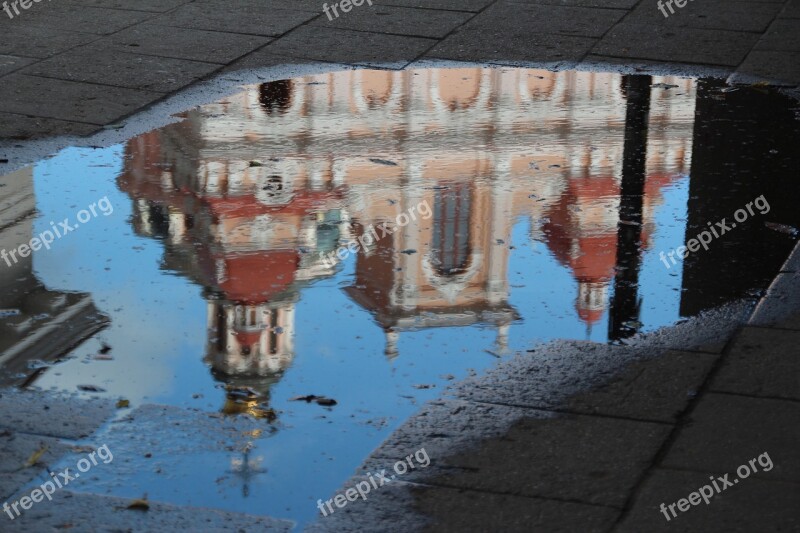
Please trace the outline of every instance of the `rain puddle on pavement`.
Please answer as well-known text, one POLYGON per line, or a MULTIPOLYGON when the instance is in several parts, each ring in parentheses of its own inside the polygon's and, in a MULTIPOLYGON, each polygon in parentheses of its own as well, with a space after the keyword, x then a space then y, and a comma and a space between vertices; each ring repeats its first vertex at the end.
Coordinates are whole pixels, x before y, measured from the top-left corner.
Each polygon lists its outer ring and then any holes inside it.
POLYGON ((764 289, 789 253, 799 221, 798 124, 789 99, 760 87, 731 89, 717 81, 581 72, 473 68, 394 71, 349 71, 253 85, 220 102, 187 111, 175 123, 105 149, 71 148, 1 179, 0 244, 17 255, 0 264, 0 345, 4 383, 125 400, 130 405, 91 442, 108 444, 116 459, 76 485, 78 490, 274 516, 306 524, 317 515, 316 502, 333 494, 368 454, 423 403, 438 396, 447 385, 544 341, 560 338, 617 343, 764 289), (698 237, 690 252, 676 251, 698 237))

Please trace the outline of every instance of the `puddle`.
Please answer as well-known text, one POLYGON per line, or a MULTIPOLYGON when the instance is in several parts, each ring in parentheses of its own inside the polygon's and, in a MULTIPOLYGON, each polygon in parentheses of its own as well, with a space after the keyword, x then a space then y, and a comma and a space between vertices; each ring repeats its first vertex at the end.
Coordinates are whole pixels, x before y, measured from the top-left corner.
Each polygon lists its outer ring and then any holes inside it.
POLYGON ((252 85, 225 100, 185 112, 178 122, 106 149, 69 148, 0 180, 0 248, 11 251, 67 221, 76 228, 8 266, 0 261, 0 344, 3 382, 130 401, 131 410, 150 403, 176 408, 148 418, 152 432, 115 437, 114 426, 99 436, 115 453, 114 468, 97 468, 76 489, 259 514, 306 523, 316 518, 316 499, 329 497, 397 426, 454 381, 485 370, 503 358, 556 338, 616 343, 765 289, 794 245, 794 228, 800 227, 796 108, 787 98, 759 87, 731 89, 714 80, 517 69, 466 69, 351 71, 252 85), (233 429, 227 442, 210 446, 201 413, 262 417, 254 430, 233 429), (668 254, 724 219, 729 227, 740 208, 748 216, 683 258, 668 254))

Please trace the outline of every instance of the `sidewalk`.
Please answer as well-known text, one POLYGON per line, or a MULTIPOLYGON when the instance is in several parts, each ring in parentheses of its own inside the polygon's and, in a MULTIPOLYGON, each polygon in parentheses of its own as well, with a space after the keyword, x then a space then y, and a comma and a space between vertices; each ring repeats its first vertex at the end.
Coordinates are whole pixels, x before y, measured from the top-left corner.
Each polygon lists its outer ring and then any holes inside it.
POLYGON ((323 0, 295 0, 291 3, 274 0, 143 0, 133 3, 116 0, 62 0, 35 4, 11 18, 0 10, 0 137, 18 140, 59 135, 90 135, 186 87, 223 71, 314 61, 395 69, 423 59, 487 62, 495 64, 548 63, 562 67, 601 64, 659 68, 683 64, 682 72, 709 72, 747 82, 755 77, 794 87, 800 82, 800 0, 731 2, 716 0, 690 3, 665 19, 653 0, 382 0, 351 9, 330 21, 322 11, 323 0))
MULTIPOLYGON (((454 386, 441 400, 428 405, 385 442, 363 465, 362 472, 378 472, 424 446, 432 460, 429 469, 410 472, 397 481, 327 517, 319 517, 313 531, 415 530, 446 531, 796 531, 800 525, 800 454, 796 453, 800 430, 800 363, 796 352, 800 337, 800 245, 755 309, 745 304, 671 328, 661 338, 647 335, 629 347, 570 342, 552 343, 520 355, 489 373, 454 386), (686 511, 667 521, 659 506, 676 502, 726 474, 735 480, 738 467, 766 452, 774 466, 768 471, 759 471, 686 511)), ((341 486, 352 487, 364 477, 356 476, 341 486)))

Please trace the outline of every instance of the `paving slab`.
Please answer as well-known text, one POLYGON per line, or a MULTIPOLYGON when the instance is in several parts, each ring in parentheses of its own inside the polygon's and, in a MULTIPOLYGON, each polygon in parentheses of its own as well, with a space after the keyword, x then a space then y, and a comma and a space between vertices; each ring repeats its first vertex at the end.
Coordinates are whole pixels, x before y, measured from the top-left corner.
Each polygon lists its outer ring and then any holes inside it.
POLYGON ((755 46, 755 50, 773 50, 800 51, 800 19, 776 19, 755 46))
POLYGON ((75 5, 58 2, 41 2, 32 5, 30 9, 24 11, 14 19, 0 21, 0 28, 17 24, 33 25, 45 28, 56 28, 63 30, 103 35, 113 33, 153 17, 152 13, 131 10, 98 8, 81 5, 75 5))
POLYGON ((0 76, 4 75, 19 69, 35 61, 34 59, 7 55, 0 55, 0 76))
POLYGON ((719 356, 710 354, 670 351, 655 358, 644 361, 637 361, 629 365, 618 375, 605 384, 574 396, 563 407, 566 411, 590 414, 598 414, 670 423, 674 423, 687 407, 690 400, 697 395, 713 365, 719 356))
POLYGON ((531 4, 557 5, 562 6, 592 7, 599 8, 622 9, 629 9, 635 6, 641 0, 509 0, 510 3, 531 4))
POLYGON ((418 57, 431 47, 437 41, 424 38, 380 34, 306 25, 275 41, 265 48, 267 53, 339 63, 366 65, 381 65, 387 63, 396 68, 401 68, 418 57), (314 48, 305 45, 310 42, 315 42, 314 48))
POLYGON ((662 61, 697 63, 712 65, 735 66, 742 62, 759 37, 759 34, 735 31, 727 31, 692 28, 669 28, 659 25, 636 24, 624 22, 613 27, 592 50, 592 54, 625 58, 635 58, 662 61))
POLYGON ((708 505, 702 499, 697 506, 690 505, 687 511, 681 512, 675 507, 675 517, 667 510, 669 522, 660 509, 660 505, 674 504, 711 482, 707 473, 656 469, 649 477, 637 495, 632 507, 619 525, 612 530, 616 533, 717 531, 749 533, 756 531, 797 531, 800 527, 800 514, 797 509, 797 503, 800 499, 800 485, 764 479, 750 478, 709 498, 708 505))
POLYGON ((748 54, 746 59, 739 67, 732 82, 751 81, 755 78, 770 80, 773 84, 791 86, 800 85, 800 52, 790 51, 754 50, 748 54))
POLYGON ((186 28, 219 31, 241 34, 248 34, 266 36, 279 36, 315 17, 320 13, 285 9, 291 7, 291 3, 282 3, 283 9, 277 9, 260 4, 237 3, 235 11, 230 9, 222 8, 219 3, 193 3, 182 6, 157 19, 157 24, 186 28))
POLYGON ((94 494, 83 494, 60 490, 55 493, 52 502, 45 500, 37 504, 12 521, 5 516, 3 531, 59 531, 63 530, 86 531, 215 531, 291 531, 293 523, 269 518, 202 508, 182 507, 149 501, 149 508, 145 511, 127 508, 134 500, 94 494))
POLYGON ((443 38, 475 15, 468 13, 427 9, 417 9, 376 4, 371 6, 367 5, 352 8, 348 13, 344 13, 339 10, 339 16, 330 20, 328 16, 322 16, 315 19, 312 24, 330 27, 364 31, 373 31, 378 28, 383 33, 433 38, 443 38))
POLYGON ((710 390, 715 391, 756 396, 800 400, 800 353, 797 348, 800 344, 800 331, 795 331, 748 327, 736 338, 710 384, 710 390))
POLYGON ((485 440, 475 449, 447 458, 448 463, 459 468, 449 473, 445 472, 427 481, 427 483, 500 493, 547 498, 622 508, 641 476, 652 463, 659 449, 671 430, 668 425, 593 416, 575 415, 561 415, 556 417, 519 420, 504 437, 485 440))
POLYGON ((37 77, 15 73, 3 78, 4 83, 0 87, 0 111, 102 125, 111 122, 161 98, 163 93, 37 77))
POLYGON ((82 136, 88 135, 98 130, 98 125, 73 122, 47 118, 0 112, 0 139, 6 139, 25 140, 51 136, 67 135, 82 136))
POLYGON ((708 392, 702 397, 689 417, 688 423, 681 430, 661 463, 663 467, 718 474, 733 473, 738 467, 763 453, 767 453, 775 466, 769 471, 757 471, 752 477, 796 482, 800 481, 800 456, 797 452, 797 443, 800 438, 800 403, 793 401, 760 398, 708 392))
MULTIPOLYGON (((320 66, 320 62, 316 60, 305 58, 300 58, 274 54, 268 49, 263 49, 255 51, 223 68, 221 72, 234 74, 235 72, 253 69, 260 69, 279 66, 290 75, 295 69, 291 66, 320 66)), ((332 70, 351 70, 357 67, 342 64, 337 66, 337 64, 331 63, 324 66, 332 70)))
POLYGON ((20 73, 38 76, 67 80, 162 92, 173 92, 221 68, 218 64, 146 55, 135 53, 136 48, 132 48, 130 53, 106 49, 103 45, 90 45, 76 48, 23 69, 20 73))
POLYGON ((0 54, 5 54, 33 58, 45 58, 75 47, 98 39, 97 34, 63 31, 56 28, 42 27, 20 24, 4 24, 2 28, 3 39, 0 39, 0 54))
POLYGON ((270 39, 261 36, 243 35, 226 32, 179 28, 147 23, 129 28, 99 41, 97 45, 106 47, 112 50, 157 56, 224 64, 234 60, 268 43, 270 39))
POLYGON ((800 1, 796 0, 789 0, 780 15, 781 18, 800 18, 800 1))
POLYGON ((759 303, 748 324, 755 326, 782 328, 800 330, 800 273, 780 273, 767 291, 766 295, 759 303))
POLYGON ((0 422, 0 428, 8 429, 18 432, 69 439, 78 439, 90 435, 113 416, 115 409, 113 402, 99 399, 88 399, 52 394, 41 391, 21 391, 6 389, 0 391, 0 412, 5 413, 0 422))
POLYGON ((154 12, 165 12, 184 4, 190 3, 193 0, 137 0, 134 3, 129 0, 61 0, 65 3, 86 6, 121 9, 154 12))
MULTIPOLYGON (((712 29, 760 33, 765 31, 783 6, 781 2, 774 3, 760 2, 739 2, 727 0, 705 0, 701 2, 690 2, 683 9, 673 5, 675 13, 665 18, 655 2, 641 2, 626 18, 626 23, 631 23, 652 25, 659 24, 666 28, 691 28, 712 29)), ((669 9, 665 8, 668 14, 669 9)))
POLYGON ((421 486, 411 490, 419 502, 414 507, 431 521, 426 531, 461 533, 465 531, 481 531, 528 532, 535 531, 558 532, 606 532, 614 523, 620 511, 612 508, 538 498, 529 498, 466 490, 421 486))

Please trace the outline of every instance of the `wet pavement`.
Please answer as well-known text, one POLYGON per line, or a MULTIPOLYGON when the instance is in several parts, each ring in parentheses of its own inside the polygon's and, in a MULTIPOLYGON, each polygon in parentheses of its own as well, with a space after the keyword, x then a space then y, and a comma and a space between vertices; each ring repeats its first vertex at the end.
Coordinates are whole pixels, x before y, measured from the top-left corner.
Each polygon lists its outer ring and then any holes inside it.
MULTIPOLYGON (((716 79, 512 68, 350 70, 249 85, 214 103, 181 112, 171 124, 106 148, 71 147, 0 179, 2 383, 24 387, 44 404, 59 402, 60 393, 117 406, 97 417, 89 435, 46 432, 46 418, 28 429, 2 424, 28 435, 62 439, 46 447, 107 445, 117 458, 70 485, 70 493, 102 498, 143 498, 160 504, 252 514, 306 526, 320 519, 317 503, 340 489, 374 450, 386 463, 428 444, 434 466, 465 443, 451 437, 461 431, 473 438, 503 434, 517 418, 572 413, 567 429, 537 430, 554 448, 576 449, 558 436, 591 427, 597 416, 631 428, 600 424, 591 439, 613 447, 615 442, 638 455, 616 476, 554 478, 563 494, 546 485, 517 495, 602 507, 596 519, 603 524, 631 508, 627 500, 722 355, 737 328, 782 269, 792 276, 795 263, 783 264, 796 244, 800 184, 797 184, 799 123, 796 102, 766 86, 728 86, 716 79), (451 414, 430 419, 458 424, 460 411, 478 417, 430 447, 430 433, 402 441, 403 430, 439 400, 451 414), (653 377, 666 388, 653 395, 653 384, 636 394, 626 379, 604 393, 608 406, 595 395, 579 396, 620 374, 653 377), (530 364, 548 369, 531 383, 530 364)), ((759 397, 761 386, 735 372, 720 386, 759 397)), ((763 324, 785 315, 767 302, 757 308, 763 324)), ((70 454, 47 467, 57 471, 76 462, 70 454)), ((488 473, 483 492, 504 493, 488 473)), ((554 462, 553 456, 530 456, 530 465, 554 462)), ((626 457, 609 455, 608 462, 619 465, 626 457)), ((474 487, 475 480, 442 483, 474 487)))

